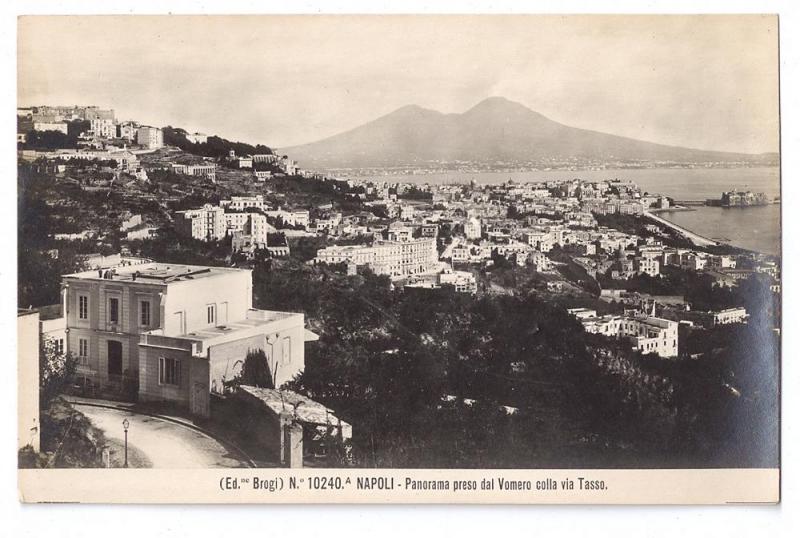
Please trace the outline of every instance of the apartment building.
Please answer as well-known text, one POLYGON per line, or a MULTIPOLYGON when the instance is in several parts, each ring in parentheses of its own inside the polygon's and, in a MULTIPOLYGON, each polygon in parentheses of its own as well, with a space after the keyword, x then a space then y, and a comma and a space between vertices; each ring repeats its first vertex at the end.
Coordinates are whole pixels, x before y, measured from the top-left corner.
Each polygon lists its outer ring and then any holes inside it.
MULTIPOLYGON (((300 226, 307 228, 310 222, 310 212, 306 210, 284 210, 279 208, 276 210, 270 210, 263 212, 270 218, 280 219, 285 223, 292 226, 300 226)), ((341 222, 341 214, 338 214, 338 222, 341 222)))
POLYGON ((137 131, 136 143, 149 149, 156 149, 164 147, 163 133, 162 129, 150 126, 142 126, 137 131))
POLYGON ((543 252, 549 252, 553 247, 555 243, 554 238, 552 233, 548 231, 537 230, 533 230, 523 234, 524 242, 538 251, 543 252))
POLYGON ((680 266, 682 269, 698 271, 703 269, 706 267, 708 258, 705 253, 689 252, 680 253, 680 266))
POLYGON ((464 233, 466 238, 470 240, 479 239, 481 238, 482 234, 481 222, 480 219, 474 217, 467 220, 464 224, 464 233))
POLYGON ((19 127, 23 133, 31 131, 56 131, 64 134, 68 134, 68 126, 66 122, 46 121, 38 121, 29 120, 19 122, 19 127))
POLYGON ((634 268, 637 274, 645 274, 654 277, 660 275, 660 263, 658 259, 641 256, 634 258, 634 268))
POLYGON ((438 275, 438 281, 439 285, 448 285, 453 287, 456 292, 474 294, 477 292, 477 282, 474 274, 464 271, 446 270, 438 275))
POLYGON ((90 129, 94 135, 94 136, 108 139, 115 138, 117 134, 117 127, 113 118, 108 118, 98 117, 90 120, 90 129))
POLYGON ((226 209, 236 210, 240 211, 253 208, 261 211, 265 211, 269 209, 268 205, 264 200, 262 195, 256 195, 252 196, 233 196, 228 200, 220 200, 220 206, 226 209))
POLYGON ((665 358, 676 357, 678 353, 678 322, 651 316, 638 315, 624 316, 607 315, 600 317, 579 317, 586 332, 595 333, 618 338, 628 338, 631 342, 633 348, 643 353, 654 353, 665 358))
POLYGON ((184 175, 198 177, 203 177, 213 182, 216 182, 216 164, 210 163, 208 164, 197 164, 193 165, 179 164, 171 164, 171 168, 173 172, 184 175))
POLYGON ((748 315, 744 307, 734 307, 715 312, 711 312, 711 326, 738 323, 742 323, 746 322, 748 315))
POLYGON ((334 246, 318 250, 315 262, 320 263, 336 264, 341 263, 352 263, 358 265, 367 265, 378 274, 384 274, 393 277, 402 277, 429 272, 434 270, 438 257, 435 240, 430 238, 422 238, 405 241, 381 241, 372 246, 334 246))
POLYGON ((116 135, 118 138, 122 138, 132 142, 136 139, 139 126, 138 123, 127 121, 125 122, 117 123, 116 129, 117 129, 116 135))
POLYGON ((548 271, 552 269, 553 264, 551 260, 542 252, 535 251, 529 253, 527 257, 526 262, 534 266, 536 271, 548 271))
POLYGON ((253 163, 270 163, 268 164, 276 163, 279 159, 278 155, 270 154, 256 154, 252 156, 253 163))
POLYGON ((304 329, 304 314, 257 310, 252 308, 252 277, 251 270, 158 263, 157 262, 82 272, 64 276, 62 282, 62 299, 67 338, 67 350, 78 358, 77 374, 85 381, 102 386, 120 384, 126 380, 138 380, 138 400, 172 402, 188 408, 195 415, 208 416, 210 395, 226 393, 226 382, 236 377, 249 350, 264 350, 276 388, 290 380, 304 368, 304 343, 316 337, 304 329))
POLYGON ((256 211, 251 212, 224 212, 227 234, 232 235, 238 231, 241 235, 247 236, 251 245, 256 248, 266 248, 268 235, 277 231, 275 227, 268 223, 266 215, 256 211))
POLYGON ((724 255, 712 255, 707 258, 706 268, 713 270, 729 269, 736 268, 736 260, 732 256, 724 255))
POLYGON ((181 234, 201 240, 206 241, 212 241, 219 240, 225 237, 227 232, 226 214, 223 208, 209 204, 205 204, 202 208, 180 211, 176 212, 174 221, 176 230, 181 234))

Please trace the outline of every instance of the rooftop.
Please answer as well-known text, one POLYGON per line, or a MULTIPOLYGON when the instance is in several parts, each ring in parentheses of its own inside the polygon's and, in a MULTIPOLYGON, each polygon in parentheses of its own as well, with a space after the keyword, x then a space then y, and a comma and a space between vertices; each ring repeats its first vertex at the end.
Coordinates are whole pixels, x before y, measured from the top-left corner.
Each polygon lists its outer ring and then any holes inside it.
MULTIPOLYGON (((208 347, 261 334, 270 331, 278 331, 297 326, 303 324, 303 314, 297 313, 249 309, 245 318, 217 326, 209 326, 193 330, 187 333, 174 333, 166 334, 163 328, 154 329, 140 334, 140 345, 188 350, 196 356, 202 356, 208 347)), ((304 330, 303 337, 305 341, 313 341, 318 339, 317 335, 308 330, 304 330)))
POLYGON ((298 314, 282 312, 259 310, 259 317, 255 318, 249 318, 230 322, 224 325, 209 327, 198 329, 180 336, 193 339, 204 340, 210 340, 229 333, 262 326, 273 322, 288 318, 298 314))
POLYGON ((70 274, 64 276, 86 280, 108 280, 129 282, 138 281, 145 283, 162 284, 195 280, 245 270, 236 268, 203 266, 180 264, 171 264, 155 262, 135 265, 116 266, 107 270, 93 270, 70 274))

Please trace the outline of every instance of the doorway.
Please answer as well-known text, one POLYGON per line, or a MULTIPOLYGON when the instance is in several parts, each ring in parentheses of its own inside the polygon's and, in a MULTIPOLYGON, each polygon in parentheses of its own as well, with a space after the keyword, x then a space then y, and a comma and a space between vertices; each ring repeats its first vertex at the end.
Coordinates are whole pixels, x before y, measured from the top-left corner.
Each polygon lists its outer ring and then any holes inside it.
POLYGON ((107 342, 108 348, 108 373, 109 377, 116 376, 121 376, 123 372, 122 363, 122 342, 110 340, 107 342))

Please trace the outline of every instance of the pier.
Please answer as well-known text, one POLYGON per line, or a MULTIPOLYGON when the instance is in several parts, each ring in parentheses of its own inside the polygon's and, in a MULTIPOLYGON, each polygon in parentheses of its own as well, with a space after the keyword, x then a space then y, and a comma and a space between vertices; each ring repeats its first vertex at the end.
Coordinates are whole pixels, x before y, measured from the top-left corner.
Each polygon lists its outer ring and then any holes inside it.
POLYGON ((720 242, 702 236, 649 212, 644 212, 643 216, 655 221, 676 231, 691 241, 695 246, 717 246, 721 244, 720 242))

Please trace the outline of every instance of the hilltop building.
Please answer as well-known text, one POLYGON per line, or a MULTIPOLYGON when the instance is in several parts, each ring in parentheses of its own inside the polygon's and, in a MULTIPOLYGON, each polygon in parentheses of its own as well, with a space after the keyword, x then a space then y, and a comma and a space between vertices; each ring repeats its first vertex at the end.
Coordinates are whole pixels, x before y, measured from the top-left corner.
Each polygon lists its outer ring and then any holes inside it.
POLYGON ((149 149, 156 149, 164 147, 163 131, 159 128, 148 126, 141 126, 137 132, 137 144, 145 147, 149 149))
POLYGON ((597 316, 595 311, 584 309, 569 309, 568 311, 580 320, 586 332, 600 334, 612 337, 630 339, 633 348, 643 353, 655 353, 664 358, 676 357, 678 353, 678 322, 642 314, 622 316, 616 315, 597 316))

